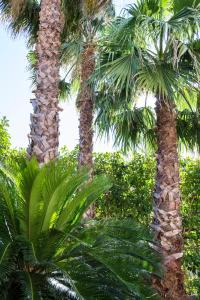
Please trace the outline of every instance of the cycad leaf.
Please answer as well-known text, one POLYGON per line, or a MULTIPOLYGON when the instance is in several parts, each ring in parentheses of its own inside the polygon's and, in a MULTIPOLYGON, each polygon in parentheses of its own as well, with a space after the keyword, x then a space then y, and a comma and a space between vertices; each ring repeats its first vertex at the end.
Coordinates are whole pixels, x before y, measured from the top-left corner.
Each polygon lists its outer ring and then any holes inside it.
POLYGON ((79 174, 68 178, 63 180, 57 187, 49 200, 48 204, 46 208, 45 214, 43 219, 42 228, 41 230, 44 231, 48 230, 55 222, 59 215, 59 219, 61 218, 60 213, 60 212, 63 207, 68 205, 68 198, 71 197, 76 190, 88 177, 88 173, 84 170, 79 174))
POLYGON ((92 181, 81 187, 81 189, 77 194, 77 195, 72 196, 67 202, 63 210, 60 215, 58 220, 56 224, 56 228, 62 231, 66 231, 68 232, 80 219, 86 210, 91 204, 94 201, 111 187, 111 182, 104 176, 96 176, 92 181))

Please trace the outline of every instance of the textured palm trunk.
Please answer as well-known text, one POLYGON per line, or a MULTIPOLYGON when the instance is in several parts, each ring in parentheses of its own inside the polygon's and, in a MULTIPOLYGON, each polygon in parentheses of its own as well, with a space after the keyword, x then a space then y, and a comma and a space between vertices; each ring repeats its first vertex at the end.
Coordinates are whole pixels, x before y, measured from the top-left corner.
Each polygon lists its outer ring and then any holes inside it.
POLYGON ((60 54, 62 22, 61 19, 61 0, 41 0, 40 22, 36 47, 37 61, 37 85, 35 93, 36 99, 31 100, 34 112, 31 116, 31 131, 29 136, 30 142, 27 152, 30 157, 35 156, 40 163, 45 163, 56 158, 58 150, 59 138, 59 109, 58 105, 59 85, 59 68, 60 54))
MULTIPOLYGON (((84 50, 82 55, 81 74, 81 83, 80 92, 78 98, 77 105, 79 109, 79 168, 83 166, 88 167, 92 177, 93 169, 93 127, 94 95, 93 90, 89 81, 93 72, 95 68, 95 47, 91 44, 87 44, 84 50)), ((90 219, 95 217, 95 208, 93 204, 86 213, 86 217, 90 219)))
POLYGON ((162 99, 158 99, 156 104, 157 124, 157 141, 158 145, 157 156, 157 168, 156 183, 154 195, 154 218, 152 226, 154 230, 156 239, 160 245, 160 249, 164 257, 164 263, 165 271, 163 280, 159 280, 155 279, 154 284, 157 289, 160 293, 163 299, 174 300, 182 300, 187 299, 184 288, 184 278, 181 266, 181 259, 183 252, 182 225, 180 211, 180 206, 181 200, 180 195, 179 162, 177 148, 176 115, 175 107, 173 104, 162 99))
POLYGON ((93 90, 89 82, 89 80, 93 72, 95 67, 94 46, 92 45, 87 45, 84 50, 82 55, 81 76, 81 84, 80 93, 78 98, 79 118, 79 166, 86 166, 92 169, 93 165, 93 120, 94 100, 93 102, 94 95, 93 90))

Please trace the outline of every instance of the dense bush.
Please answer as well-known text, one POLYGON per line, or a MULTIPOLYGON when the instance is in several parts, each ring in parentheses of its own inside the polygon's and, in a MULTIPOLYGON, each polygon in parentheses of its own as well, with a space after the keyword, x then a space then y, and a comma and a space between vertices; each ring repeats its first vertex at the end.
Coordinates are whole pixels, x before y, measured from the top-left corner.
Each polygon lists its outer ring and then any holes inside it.
MULTIPOLYGON (((110 175, 114 183, 112 190, 98 201, 97 210, 97 217, 102 218, 114 216, 121 217, 133 216, 134 218, 142 223, 148 224, 151 220, 152 202, 152 194, 154 185, 155 171, 155 160, 151 158, 136 154, 128 161, 125 161, 119 153, 109 153, 105 154, 97 154, 95 160, 95 169, 97 173, 105 173, 110 175)), ((185 247, 184 266, 186 270, 186 279, 188 291, 192 293, 197 293, 200 295, 200 211, 200 161, 196 160, 185 159, 181 161, 180 173, 181 177, 182 203, 182 211, 184 230, 185 247)))
POLYGON ((200 297, 200 161, 187 159, 182 162, 181 175, 181 182, 183 203, 182 208, 184 230, 185 248, 185 258, 184 263, 187 270, 187 279, 188 287, 189 291, 198 293, 200 297))
MULTIPOLYGON (((97 217, 100 218, 115 216, 123 218, 129 216, 142 223, 149 224, 151 220, 152 204, 152 194, 154 186, 155 170, 155 160, 151 157, 134 154, 132 158, 126 161, 120 153, 108 153, 104 154, 96 154, 95 159, 95 169, 97 173, 105 173, 110 175, 114 183, 112 189, 105 196, 98 200, 97 209, 97 217)), ((188 292, 200 294, 200 207, 200 161, 188 159, 181 160, 180 170, 182 197, 182 211, 184 230, 185 248, 184 265, 186 272, 186 279, 188 292)))
MULTIPOLYGON (((139 154, 135 154, 127 160, 120 152, 113 153, 95 153, 95 173, 99 174, 103 173, 109 175, 112 180, 113 185, 109 192, 96 201, 96 215, 98 219, 104 219, 112 217, 124 218, 125 217, 131 217, 143 224, 150 224, 151 220, 152 206, 152 194, 154 186, 155 170, 155 159, 149 156, 144 156, 139 154)), ((184 265, 186 272, 187 286, 189 293, 196 293, 200 294, 200 217, 200 160, 182 159, 180 169, 182 197, 182 212, 184 229, 185 247, 184 265)), ((66 166, 76 165, 77 154, 77 150, 70 152, 65 149, 62 153, 63 161, 66 166)))
POLYGON ((99 174, 104 173, 110 176, 114 183, 112 189, 103 197, 97 202, 97 218, 105 218, 115 216, 122 218, 125 217, 132 217, 142 223, 149 224, 151 218, 152 204, 152 192, 154 183, 155 163, 150 157, 146 157, 136 154, 130 160, 126 161, 120 153, 115 153, 95 154, 95 173, 99 174))
MULTIPOLYGON (((113 153, 95 153, 95 173, 99 174, 103 173, 109 175, 113 183, 112 189, 103 196, 98 199, 96 203, 96 212, 97 219, 106 219, 112 217, 116 217, 120 218, 129 217, 146 225, 151 222, 152 204, 152 194, 154 186, 155 170, 155 159, 149 156, 144 156, 139 154, 135 154, 126 160, 120 152, 113 153)), ((181 179, 182 201, 182 212, 184 229, 185 247, 184 265, 186 272, 187 286, 189 293, 196 293, 200 294, 200 217, 200 160, 182 159, 180 169, 181 179)), ((64 168, 77 167, 77 155, 78 151, 77 147, 74 151, 69 151, 64 147, 61 152, 61 156, 64 168)), ((11 154, 19 160, 23 152, 17 153, 16 151, 11 154)))

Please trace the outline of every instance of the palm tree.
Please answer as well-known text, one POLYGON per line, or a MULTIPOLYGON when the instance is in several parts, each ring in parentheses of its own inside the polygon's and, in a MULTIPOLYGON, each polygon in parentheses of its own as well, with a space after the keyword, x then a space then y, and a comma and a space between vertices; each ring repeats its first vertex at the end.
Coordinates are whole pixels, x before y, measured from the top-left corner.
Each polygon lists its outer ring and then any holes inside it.
POLYGON ((61 1, 48 1, 43 0, 41 3, 41 8, 40 12, 38 36, 36 45, 37 63, 37 87, 35 93, 36 99, 32 101, 34 109, 34 114, 31 115, 32 122, 31 123, 31 131, 29 136, 30 140, 30 145, 28 151, 30 157, 35 156, 40 163, 45 163, 57 157, 59 138, 59 109, 58 105, 59 87, 60 54, 62 26, 61 13, 61 1))
POLYGON ((159 262, 156 262, 155 255, 149 245, 151 237, 146 229, 139 226, 131 220, 109 220, 101 222, 94 222, 86 224, 80 223, 83 214, 90 204, 109 188, 111 184, 105 176, 95 177, 93 182, 88 182, 89 174, 83 170, 77 174, 72 170, 64 168, 62 160, 51 162, 41 167, 36 160, 28 161, 23 160, 19 165, 14 162, 7 168, 1 166, 0 173, 0 293, 1 299, 73 299, 100 299, 143 299, 147 297, 156 296, 149 284, 149 276, 159 268, 159 262))
MULTIPOLYGON (((9 20, 14 35, 23 30, 28 33, 29 42, 36 45, 36 54, 37 58, 36 73, 36 89, 35 93, 36 99, 31 100, 33 106, 34 112, 31 116, 31 131, 29 136, 30 144, 27 150, 29 157, 35 156, 41 164, 56 158, 58 150, 59 138, 59 108, 58 104, 59 90, 59 80, 60 58, 61 39, 68 35, 69 31, 67 27, 70 21, 78 19, 79 10, 76 11, 77 5, 81 6, 78 1, 69 1, 65 2, 53 0, 42 0, 40 4, 37 0, 31 1, 26 1, 20 0, 16 1, 8 0, 0 0, 0 7, 5 17, 9 20), (68 11, 71 6, 71 16, 68 11)), ((70 28, 75 25, 70 26, 70 28)))
MULTIPOLYGON (((104 6, 111 2, 110 0, 94 1, 85 1, 82 3, 78 1, 66 1, 57 2, 57 10, 61 17, 61 7, 58 9, 62 2, 62 10, 65 22, 63 30, 59 19, 58 24, 54 27, 56 31, 60 26, 60 37, 62 41, 69 40, 70 33, 77 31, 78 27, 82 28, 80 33, 84 39, 83 50, 81 54, 81 71, 81 85, 80 92, 78 101, 80 110, 80 145, 79 166, 86 165, 90 168, 92 167, 93 133, 92 127, 93 119, 93 94, 92 89, 88 81, 95 67, 95 44, 94 40, 96 33, 96 28, 95 24, 97 20, 96 16, 100 13, 104 6)), ((45 162, 56 157, 58 145, 59 128, 58 105, 55 101, 56 97, 58 100, 58 75, 59 65, 58 61, 59 57, 60 41, 58 44, 58 35, 55 43, 57 50, 56 56, 52 55, 55 60, 54 62, 46 61, 40 62, 38 58, 40 57, 37 49, 41 49, 41 46, 36 47, 37 64, 36 67, 36 98, 31 101, 34 109, 34 113, 31 117, 31 122, 30 145, 28 149, 29 156, 35 155, 40 162, 45 162), (56 72, 58 74, 52 77, 55 79, 53 86, 51 81, 44 83, 44 86, 52 86, 52 94, 45 103, 40 104, 41 92, 41 88, 44 93, 43 82, 44 78, 48 78, 48 74, 56 72), (55 65, 56 60, 57 70, 49 70, 49 67, 55 65), (41 69, 38 65, 42 64, 43 74, 40 74, 41 69), (50 110, 47 114, 47 105, 50 110), (49 105, 50 98, 53 99, 49 105), (48 67, 48 70, 43 71, 48 67)), ((0 7, 4 14, 10 22, 10 27, 15 35, 22 30, 28 32, 29 40, 30 44, 37 43, 41 43, 40 33, 44 35, 39 17, 40 10, 40 19, 43 14, 43 1, 39 6, 38 1, 27 1, 19 0, 14 2, 10 0, 0 0, 0 7)), ((53 9, 52 5, 49 1, 49 5, 53 9)), ((49 52, 49 45, 46 45, 49 52)))
POLYGON ((95 96, 94 93, 94 89, 91 81, 91 77, 95 69, 96 63, 95 53, 97 46, 97 34, 103 23, 106 12, 111 5, 111 1, 109 0, 95 1, 97 0, 92 1, 88 0, 83 2, 82 9, 82 16, 79 23, 79 32, 64 44, 62 60, 63 64, 71 65, 70 69, 72 74, 73 75, 77 73, 80 83, 78 90, 77 105, 79 112, 79 167, 86 166, 90 168, 92 173, 93 163, 93 123, 94 101, 95 96))
POLYGON ((80 89, 78 98, 77 102, 80 113, 79 122, 79 148, 80 146, 79 155, 79 166, 84 166, 85 165, 92 169, 93 165, 93 160, 92 156, 93 148, 93 122, 94 100, 94 92, 90 82, 89 81, 95 69, 95 49, 96 51, 95 38, 96 34, 95 21, 97 22, 96 16, 106 5, 110 5, 111 1, 109 0, 104 0, 102 1, 84 1, 83 11, 84 25, 85 29, 83 33, 85 37, 85 40, 81 57, 81 78, 80 89))
MULTIPOLYGON (((62 1, 62 8, 65 21, 64 30, 60 29, 60 35, 62 41, 69 40, 69 31, 66 25, 70 25, 70 32, 77 32, 77 28, 80 27, 79 35, 83 38, 84 42, 82 46, 81 57, 81 84, 79 96, 77 101, 80 111, 80 124, 79 128, 80 136, 80 145, 79 166, 86 165, 92 169, 93 133, 93 107, 94 95, 89 80, 95 68, 95 36, 98 25, 96 23, 98 19, 97 16, 104 7, 112 2, 109 0, 103 0, 101 1, 84 1, 84 3, 68 1, 62 1), (71 14, 67 11, 72 8, 71 14), (70 22, 76 25, 71 25, 70 22)), ((40 104, 40 93, 45 91, 43 85, 44 77, 49 77, 46 73, 50 74, 56 70, 49 70, 50 65, 55 65, 55 62, 45 61, 41 62, 37 58, 36 70, 36 98, 31 101, 34 109, 34 113, 31 117, 31 122, 30 145, 28 149, 29 156, 35 155, 40 162, 45 162, 56 157, 58 146, 59 126, 58 107, 58 103, 54 102, 56 97, 58 100, 58 75, 59 65, 58 60, 59 56, 58 51, 56 55, 52 55, 57 63, 57 68, 54 85, 51 84, 51 78, 48 83, 44 83, 44 86, 52 86, 52 94, 45 103, 40 104), (44 67, 41 75, 40 72, 40 64, 49 69, 44 71, 44 67), (53 99, 50 104, 50 98, 53 99), (48 108, 47 114, 47 106, 51 105, 48 108)), ((41 39, 37 34, 45 34, 39 27, 43 26, 39 19, 39 12, 41 7, 40 18, 43 13, 43 1, 40 6, 37 1, 29 1, 19 0, 14 2, 11 0, 0 0, 0 6, 2 11, 9 21, 11 29, 15 34, 22 30, 28 32, 30 43, 40 43, 41 39)), ((41 49, 41 45, 36 48, 36 58, 42 57, 38 52, 38 48, 41 49)), ((57 41, 55 44, 59 49, 61 44, 57 41)), ((61 6, 58 13, 61 17, 61 6)), ((62 24, 58 24, 54 28, 58 28, 62 24)), ((46 45, 49 52, 49 45, 46 45)), ((50 1, 49 5, 53 9, 50 1)), ((57 5, 61 5, 58 1, 57 5)))
POLYGON ((192 32, 199 21, 199 9, 184 8, 171 17, 164 13, 164 7, 160 6, 158 1, 150 1, 148 6, 146 2, 142 1, 137 5, 130 6, 128 10, 129 18, 119 18, 111 28, 112 40, 110 35, 106 39, 105 54, 101 60, 109 59, 99 71, 100 75, 104 74, 104 81, 110 85, 114 86, 115 93, 119 94, 125 89, 126 99, 137 97, 137 93, 145 92, 152 93, 156 98, 156 114, 157 160, 157 170, 153 209, 154 217, 152 226, 156 239, 161 243, 158 249, 164 256, 164 264, 166 269, 164 279, 154 279, 154 284, 162 296, 167 299, 186 299, 183 275, 181 267, 181 258, 183 254, 182 226, 180 212, 180 206, 179 165, 177 147, 176 114, 175 100, 181 89, 194 89, 194 84, 198 85, 198 75, 194 64, 199 65, 199 55, 191 45, 187 32, 192 32), (128 90, 132 87, 131 92, 128 90))
MULTIPOLYGON (((63 45, 62 59, 61 60, 63 64, 68 65, 70 71, 75 78, 78 76, 80 82, 78 90, 77 105, 79 112, 79 151, 78 162, 79 168, 86 165, 90 170, 92 176, 93 171, 93 135, 94 103, 95 98, 93 85, 91 81, 91 77, 94 72, 96 64, 95 52, 97 47, 96 40, 98 31, 101 27, 105 16, 104 9, 106 10, 111 7, 111 1, 109 0, 95 1, 97 0, 92 1, 88 0, 83 3, 81 12, 82 16, 79 23, 79 32, 72 36, 70 40, 63 45)), ((91 219, 95 217, 95 207, 93 204, 86 213, 87 218, 91 219)))
MULTIPOLYGON (((37 39, 37 35, 39 27, 39 15, 41 7, 41 1, 35 0, 0 0, 0 11, 2 16, 2 20, 4 20, 9 24, 9 28, 14 36, 18 35, 21 32, 25 33, 28 41, 28 44, 32 46, 36 43, 37 39)), ((67 0, 69 1, 61 0, 62 7, 62 11, 64 14, 64 21, 62 33, 62 40, 64 41, 70 34, 74 33, 77 29, 77 25, 80 15, 80 10, 81 8, 79 0, 67 0)))

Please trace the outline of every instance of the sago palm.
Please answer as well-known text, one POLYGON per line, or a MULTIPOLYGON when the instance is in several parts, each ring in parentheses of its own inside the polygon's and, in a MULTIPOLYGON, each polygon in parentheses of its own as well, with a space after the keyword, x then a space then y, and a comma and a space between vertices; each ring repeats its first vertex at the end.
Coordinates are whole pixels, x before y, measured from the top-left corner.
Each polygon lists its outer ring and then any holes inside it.
POLYGON ((149 285, 150 274, 159 268, 159 262, 156 262, 155 255, 149 246, 151 239, 146 229, 140 227, 131 220, 111 220, 81 224, 82 215, 89 205, 112 185, 104 176, 95 177, 93 181, 88 182, 88 173, 82 169, 78 174, 71 170, 66 171, 61 161, 52 162, 41 167, 35 159, 28 162, 22 160, 19 166, 14 163, 12 168, 1 167, 0 174, 0 293, 1 299, 105 299, 124 299, 144 299, 152 296, 154 300, 158 298, 149 285))
POLYGON ((180 205, 179 166, 177 148, 176 113, 175 102, 183 89, 195 89, 198 84, 199 52, 193 45, 194 37, 198 36, 199 16, 199 8, 184 8, 172 16, 156 1, 151 0, 148 9, 145 1, 129 7, 128 12, 129 18, 118 18, 112 26, 104 44, 104 54, 102 58, 102 65, 99 72, 108 86, 112 86, 118 95, 124 90, 126 98, 135 99, 139 93, 152 93, 156 99, 156 113, 157 125, 156 129, 157 147, 157 171, 153 210, 154 218, 152 226, 156 238, 160 243, 159 251, 164 254, 166 271, 163 280, 155 280, 155 285, 162 296, 168 299, 186 299, 184 287, 183 273, 181 269, 181 258, 183 254, 182 226, 180 212, 180 205))

